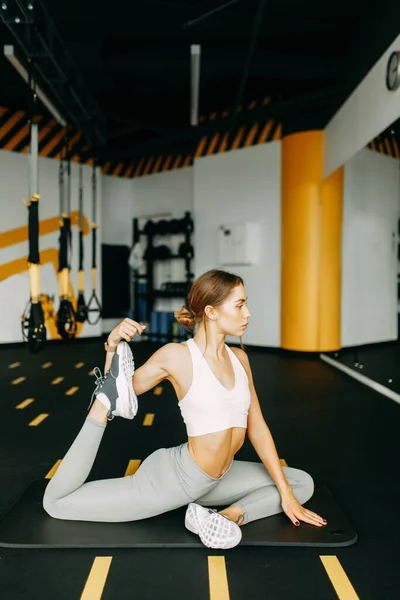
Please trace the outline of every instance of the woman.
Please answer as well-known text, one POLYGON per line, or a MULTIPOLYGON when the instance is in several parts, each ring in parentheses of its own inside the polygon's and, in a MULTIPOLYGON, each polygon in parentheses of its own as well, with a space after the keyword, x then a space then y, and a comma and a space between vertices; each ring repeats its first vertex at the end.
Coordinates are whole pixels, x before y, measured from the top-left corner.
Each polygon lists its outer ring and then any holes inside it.
POLYGON ((111 332, 106 343, 105 377, 98 375, 89 413, 81 430, 46 489, 43 502, 45 510, 54 518, 89 521, 118 522, 144 519, 187 505, 185 526, 211 548, 232 548, 241 541, 241 525, 284 511, 296 526, 302 520, 318 527, 326 524, 325 519, 301 506, 312 496, 314 488, 311 476, 295 468, 281 467, 273 439, 261 412, 247 356, 243 349, 229 348, 225 343, 225 335, 243 336, 250 317, 243 280, 238 276, 219 270, 211 270, 194 281, 189 296, 189 310, 185 307, 175 315, 180 323, 190 328, 199 325, 194 338, 182 343, 170 343, 157 350, 146 363, 134 372, 133 358, 127 343, 138 333, 142 335, 144 326, 127 318, 111 332), (188 433, 188 442, 174 448, 160 448, 144 460, 133 476, 84 483, 94 462, 107 422, 118 415, 132 420, 137 411, 137 397, 164 381, 170 381, 175 390, 188 433), (246 432, 262 463, 237 461, 233 458, 244 443, 246 432), (229 505, 219 512, 206 507, 229 505))

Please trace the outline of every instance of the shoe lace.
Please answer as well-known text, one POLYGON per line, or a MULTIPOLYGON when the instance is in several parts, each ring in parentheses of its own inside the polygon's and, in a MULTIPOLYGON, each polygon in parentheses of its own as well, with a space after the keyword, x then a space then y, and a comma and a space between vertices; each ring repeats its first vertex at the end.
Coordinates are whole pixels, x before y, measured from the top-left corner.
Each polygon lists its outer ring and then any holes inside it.
POLYGON ((93 369, 93 373, 96 378, 95 382, 96 386, 92 394, 92 395, 88 408, 89 411, 90 409, 96 396, 103 386, 107 378, 107 372, 103 375, 100 369, 101 368, 96 367, 93 369))

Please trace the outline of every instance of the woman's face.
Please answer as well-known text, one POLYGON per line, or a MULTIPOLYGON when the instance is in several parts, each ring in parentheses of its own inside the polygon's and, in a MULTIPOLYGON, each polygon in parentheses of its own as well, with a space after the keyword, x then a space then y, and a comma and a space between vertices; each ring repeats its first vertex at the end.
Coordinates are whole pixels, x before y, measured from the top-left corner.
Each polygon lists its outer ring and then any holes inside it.
POLYGON ((247 328, 247 324, 251 314, 247 306, 247 298, 244 286, 240 284, 233 289, 231 293, 222 305, 215 309, 216 317, 215 321, 218 325, 219 329, 223 331, 225 335, 239 336, 241 337, 245 332, 247 328))

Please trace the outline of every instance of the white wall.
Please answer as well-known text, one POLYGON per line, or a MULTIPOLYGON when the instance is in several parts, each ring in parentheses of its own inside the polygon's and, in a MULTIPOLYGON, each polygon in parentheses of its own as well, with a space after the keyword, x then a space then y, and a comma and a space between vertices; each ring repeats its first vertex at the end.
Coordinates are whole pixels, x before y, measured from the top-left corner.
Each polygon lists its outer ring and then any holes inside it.
MULTIPOLYGON (((28 225, 28 211, 21 199, 28 199, 29 185, 28 156, 6 151, 0 151, 0 233, 28 225)), ((21 325, 21 318, 30 295, 29 280, 29 272, 25 271, 19 275, 14 275, 0 282, 0 343, 15 342, 22 342, 21 325)), ((58 178, 59 161, 51 159, 39 158, 39 191, 41 196, 39 204, 39 219, 42 221, 59 215, 59 201, 58 178)), ((52 263, 41 266, 41 292, 56 297, 54 305, 56 312, 58 309, 58 283, 57 274, 52 263)), ((0 248, 0 266, 29 255, 28 241, 4 248, 0 248)), ((90 223, 92 222, 91 167, 84 167, 84 213, 90 223)), ((85 265, 85 297, 87 301, 91 293, 91 239, 90 234, 84 238, 85 265)), ((97 259, 97 295, 101 300, 101 256, 100 252, 101 236, 101 177, 98 177, 98 199, 97 218, 100 228, 97 259)), ((78 276, 78 242, 77 227, 72 227, 73 243, 71 264, 72 268, 72 282, 75 292, 77 292, 78 276)), ((71 164, 72 191, 71 210, 78 210, 78 165, 71 164)), ((39 237, 39 250, 59 247, 59 231, 39 237)), ((97 336, 101 331, 101 324, 94 326, 84 325, 80 337, 97 336)))
POLYGON ((325 129, 324 168, 324 177, 328 177, 333 172, 352 158, 356 153, 362 149, 372 140, 400 117, 400 88, 393 92, 388 91, 385 81, 387 61, 392 52, 400 50, 400 34, 384 53, 367 75, 332 119, 325 129))
POLYGON ((364 149, 346 163, 344 173, 344 197, 342 253, 341 339, 342 347, 397 339, 397 226, 399 215, 400 189, 399 170, 399 160, 364 149))
POLYGON ((195 268, 196 276, 210 269, 220 267, 217 260, 217 234, 220 225, 255 221, 261 224, 262 232, 261 258, 258 264, 251 266, 230 267, 225 269, 241 275, 245 281, 249 309, 253 315, 243 343, 262 346, 280 347, 281 237, 281 184, 280 141, 203 158, 196 159, 194 167, 194 201, 195 239, 195 268))
POLYGON ((104 225, 102 235, 102 243, 113 245, 126 245, 131 247, 133 231, 132 221, 134 214, 134 179, 121 178, 110 176, 102 176, 102 221, 104 225))

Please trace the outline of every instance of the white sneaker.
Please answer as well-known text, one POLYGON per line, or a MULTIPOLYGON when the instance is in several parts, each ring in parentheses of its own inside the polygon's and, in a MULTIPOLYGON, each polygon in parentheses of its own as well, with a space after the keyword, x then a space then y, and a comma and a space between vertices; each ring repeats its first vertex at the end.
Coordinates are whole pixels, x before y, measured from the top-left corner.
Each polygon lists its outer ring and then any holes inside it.
POLYGON ((109 409, 107 416, 107 420, 112 420, 114 416, 118 416, 129 419, 133 419, 138 410, 138 401, 132 385, 132 379, 134 372, 134 362, 132 353, 127 342, 121 341, 118 345, 112 360, 110 369, 103 377, 99 368, 95 366, 94 373, 96 376, 96 387, 93 393, 89 408, 90 409, 95 397, 109 409))
POLYGON ((239 544, 242 538, 242 531, 238 525, 226 517, 216 512, 216 509, 209 509, 195 503, 189 503, 185 517, 185 525, 188 530, 198 535, 204 545, 210 548, 223 549, 227 549, 232 548, 239 544))

